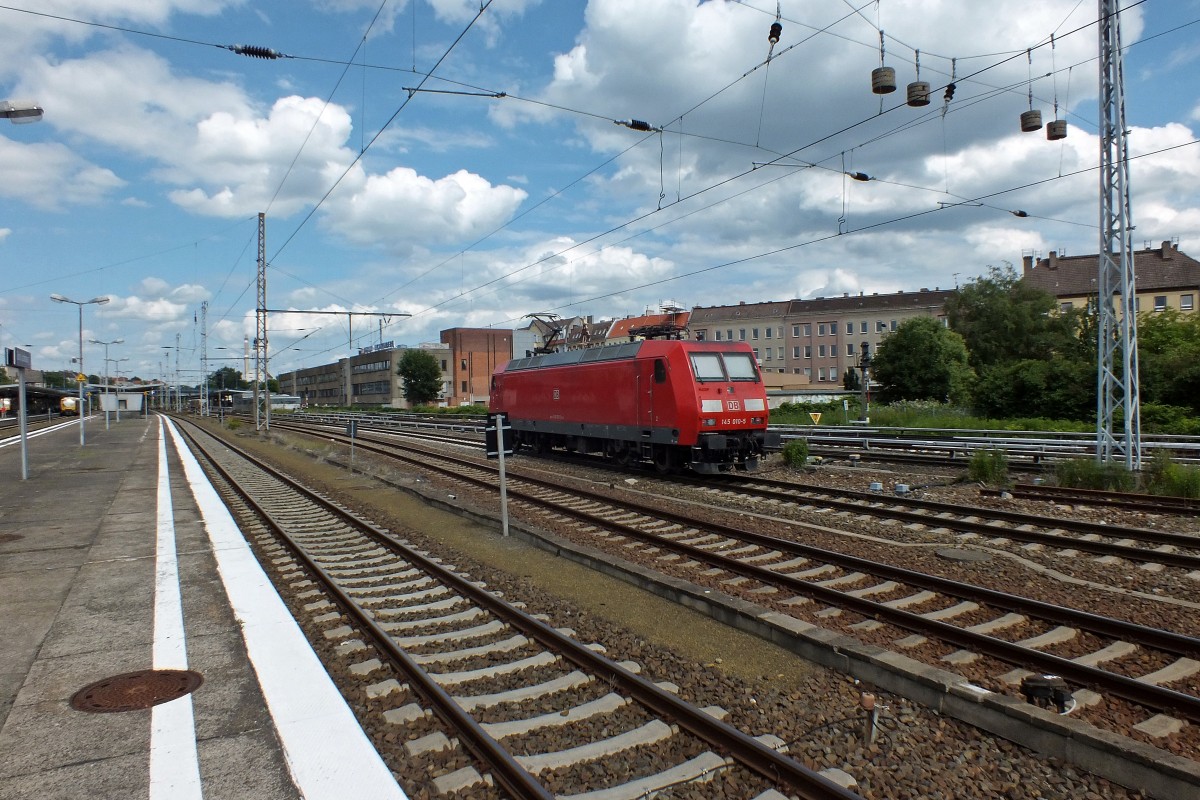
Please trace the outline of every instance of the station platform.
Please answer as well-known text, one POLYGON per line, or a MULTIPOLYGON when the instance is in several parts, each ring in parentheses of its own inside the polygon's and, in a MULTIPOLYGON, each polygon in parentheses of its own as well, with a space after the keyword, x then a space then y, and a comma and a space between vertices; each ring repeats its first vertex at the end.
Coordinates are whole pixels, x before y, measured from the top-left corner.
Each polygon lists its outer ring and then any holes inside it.
POLYGON ((28 478, 22 479, 21 448, 15 439, 0 440, 0 674, 0 800, 253 798, 257 800, 359 798, 403 800, 400 790, 254 558, 233 521, 166 417, 131 415, 107 422, 102 415, 86 418, 82 447, 77 419, 28 439, 28 478))

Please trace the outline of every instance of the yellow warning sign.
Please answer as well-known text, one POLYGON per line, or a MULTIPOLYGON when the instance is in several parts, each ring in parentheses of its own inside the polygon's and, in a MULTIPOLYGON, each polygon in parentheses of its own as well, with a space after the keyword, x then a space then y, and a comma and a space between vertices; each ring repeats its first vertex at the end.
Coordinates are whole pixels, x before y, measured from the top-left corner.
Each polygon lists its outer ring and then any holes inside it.
POLYGON ((80 383, 87 383, 87 377, 81 373, 76 375, 76 381, 80 383))
POLYGON ((821 412, 809 412, 809 415, 812 420, 813 424, 819 424, 821 416, 822 416, 821 412))

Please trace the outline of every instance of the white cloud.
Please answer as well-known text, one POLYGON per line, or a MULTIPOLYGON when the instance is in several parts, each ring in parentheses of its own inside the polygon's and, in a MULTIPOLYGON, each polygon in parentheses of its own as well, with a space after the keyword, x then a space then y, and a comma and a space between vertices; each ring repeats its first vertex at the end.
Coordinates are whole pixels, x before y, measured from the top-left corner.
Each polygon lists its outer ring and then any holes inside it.
POLYGON ((425 177, 406 167, 397 167, 386 174, 361 178, 358 174, 327 211, 325 223, 340 235, 359 244, 385 243, 390 247, 408 250, 418 243, 461 241, 476 238, 507 221, 527 195, 523 190, 504 186, 494 186, 479 176, 462 170, 436 180, 425 177))

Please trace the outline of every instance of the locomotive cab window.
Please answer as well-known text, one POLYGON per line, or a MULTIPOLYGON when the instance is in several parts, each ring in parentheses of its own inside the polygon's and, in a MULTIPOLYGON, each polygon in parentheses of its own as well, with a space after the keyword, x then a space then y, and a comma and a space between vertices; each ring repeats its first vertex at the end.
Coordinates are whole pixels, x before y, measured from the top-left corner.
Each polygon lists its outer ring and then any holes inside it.
POLYGON ((726 353, 723 357, 726 370, 731 381, 759 381, 759 374, 753 359, 749 355, 737 353, 726 353))
POLYGON ((666 364, 663 359, 655 359, 654 366, 654 381, 661 384, 667 382, 667 373, 666 364))
POLYGON ((712 353, 691 353, 690 358, 695 376, 698 381, 716 381, 725 380, 725 374, 722 366, 720 354, 712 353))

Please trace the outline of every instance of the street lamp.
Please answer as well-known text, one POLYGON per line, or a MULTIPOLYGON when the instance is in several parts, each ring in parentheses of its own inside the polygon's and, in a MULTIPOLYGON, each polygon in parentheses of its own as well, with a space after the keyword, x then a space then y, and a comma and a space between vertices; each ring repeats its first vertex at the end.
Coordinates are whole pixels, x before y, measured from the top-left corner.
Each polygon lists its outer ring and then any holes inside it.
MULTIPOLYGON (((109 341, 103 341, 90 338, 89 343, 104 345, 105 363, 104 394, 108 395, 109 381, 108 364, 110 360, 108 357, 108 346, 112 344, 124 343, 124 339, 120 339, 109 341)), ((109 429, 109 410, 105 408, 106 431, 109 429)))
POLYGON ((106 296, 96 297, 87 301, 75 301, 58 294, 51 294, 49 299, 61 303, 69 303, 77 305, 79 310, 79 356, 78 361, 79 375, 83 378, 79 381, 79 405, 80 445, 84 447, 85 439, 84 421, 85 417, 84 400, 84 385, 86 381, 86 375, 83 371, 83 341, 82 337, 83 331, 83 321, 82 310, 84 305, 93 304, 101 305, 109 302, 110 298, 106 296))
MULTIPOLYGON (((107 365, 110 363, 117 366, 119 363, 131 360, 127 357, 118 359, 106 359, 106 384, 108 384, 107 365)), ((113 404, 116 411, 116 419, 120 423, 120 401, 118 396, 113 404)), ((115 382, 119 384, 122 371, 114 366, 114 374, 115 382)), ((106 425, 107 423, 108 413, 106 408, 106 425)), ((119 394, 114 390, 113 395, 119 394)))
POLYGON ((30 101, 14 101, 2 100, 0 104, 0 118, 8 119, 14 124, 27 124, 36 122, 42 119, 44 112, 41 107, 30 101))

